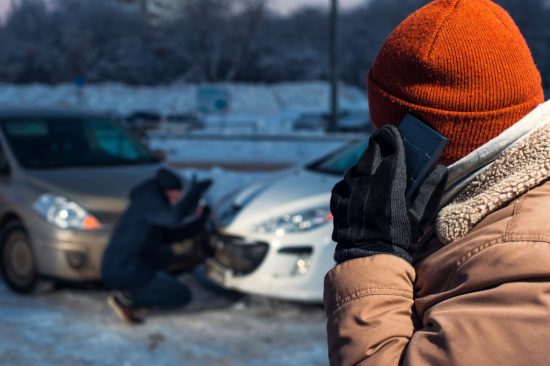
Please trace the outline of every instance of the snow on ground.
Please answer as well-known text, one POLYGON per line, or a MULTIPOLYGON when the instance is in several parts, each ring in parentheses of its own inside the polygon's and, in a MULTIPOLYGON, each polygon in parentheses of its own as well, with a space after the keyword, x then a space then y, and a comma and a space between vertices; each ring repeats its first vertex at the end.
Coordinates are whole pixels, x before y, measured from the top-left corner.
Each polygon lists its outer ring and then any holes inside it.
MULTIPOLYGON (((177 312, 151 315, 144 326, 130 327, 122 325, 105 303, 106 291, 99 288, 71 287, 34 297, 15 296, 0 282, 0 365, 13 366, 116 365, 139 366, 188 365, 261 366, 326 365, 325 315, 321 308, 256 298, 223 291, 206 282, 200 273, 183 275, 181 279, 192 289, 194 300, 188 307, 177 312)), ((88 108, 128 113, 134 110, 154 109, 165 114, 192 111, 195 107, 196 86, 185 85, 145 88, 132 88, 119 85, 88 86, 80 100, 73 85, 50 87, 37 85, 24 87, 4 85, 0 87, 0 108, 4 106, 84 106, 88 108)), ((273 163, 304 164, 340 146, 346 140, 287 141, 279 140, 228 139, 222 141, 190 139, 153 139, 151 146, 167 152, 169 162, 193 161, 222 162, 226 161, 273 163)), ((260 124, 259 133, 283 133, 285 129, 280 116, 312 110, 322 112, 328 108, 327 85, 320 83, 269 86, 229 85, 234 109, 227 121, 251 118, 260 124)), ((256 180, 267 178, 273 173, 257 172, 245 174, 227 171, 214 165, 214 169, 205 170, 184 170, 185 175, 196 174, 199 178, 210 177, 216 181, 208 194, 213 201, 256 180)), ((354 92, 343 92, 344 106, 364 109, 367 102, 354 92)))
POLYGON ((194 295, 193 301, 187 308, 167 314, 150 314, 145 325, 134 327, 126 326, 118 320, 106 303, 107 292, 101 289, 66 288, 34 297, 19 296, 12 293, 0 282, 0 364, 7 366, 43 365, 48 366, 100 365, 111 366, 168 366, 181 365, 290 366, 327 365, 325 339, 325 317, 322 308, 248 297, 220 290, 207 283, 199 273, 183 275, 181 280, 190 287, 194 295))
MULTIPOLYGON (((288 111, 311 112, 325 113, 329 112, 330 88, 328 83, 320 82, 289 82, 285 83, 274 84, 270 87, 283 109, 288 111)), ((339 88, 340 95, 339 98, 339 106, 342 111, 368 111, 368 104, 365 91, 355 87, 341 84, 339 88)))
POLYGON ((235 162, 250 163, 254 162, 269 163, 306 164, 342 146, 347 140, 316 140, 286 141, 238 139, 212 139, 206 140, 200 139, 187 138, 183 139, 154 139, 149 142, 149 146, 153 149, 160 149, 166 153, 168 161, 175 162, 189 161, 198 162, 235 162))
MULTIPOLYGON (((149 315, 145 325, 132 328, 121 323, 106 303, 107 292, 99 287, 73 286, 33 297, 20 296, 12 293, 0 282, 0 365, 13 366, 41 365, 48 366, 88 365, 93 366, 192 366, 196 365, 245 366, 314 366, 327 364, 327 356, 324 312, 320 306, 309 306, 244 295, 223 290, 208 282, 199 268, 194 274, 187 274, 179 277, 193 292, 193 301, 184 309, 170 313, 149 315)), ((274 173, 237 173, 215 168, 207 171, 185 169, 184 175, 196 174, 200 178, 211 177, 216 182, 209 192, 209 198, 216 200, 227 193, 254 181, 268 177, 274 173)))
MULTIPOLYGON (((201 85, 193 84, 178 84, 144 87, 138 87, 112 83, 105 84, 89 85, 80 90, 74 84, 62 84, 53 86, 37 84, 31 85, 0 85, 0 107, 74 107, 94 110, 115 112, 122 115, 126 115, 135 111, 154 111, 164 115, 197 112, 197 92, 201 85)), ((278 134, 289 130, 291 120, 303 113, 327 113, 329 109, 329 85, 325 82, 298 82, 269 85, 259 84, 235 84, 223 83, 211 84, 207 86, 228 90, 230 102, 230 109, 221 120, 219 115, 206 116, 206 121, 215 125, 222 123, 235 124, 243 122, 255 124, 255 132, 278 134)), ((340 105, 342 110, 368 114, 368 104, 364 90, 348 85, 341 85, 340 105)))
MULTIPOLYGON (((164 114, 192 112, 197 110, 197 90, 202 86, 197 84, 176 84, 156 86, 132 86, 115 83, 87 85, 80 94, 79 89, 73 84, 46 85, 40 84, 18 85, 0 84, 0 106, 16 107, 23 106, 52 107, 85 107, 98 110, 113 111, 123 114, 131 113, 136 110, 154 110, 164 114)), ((329 112, 329 83, 314 81, 271 84, 215 83, 207 86, 228 90, 230 97, 230 108, 232 113, 256 116, 263 116, 275 114, 285 110, 329 112)), ((342 110, 368 110, 365 92, 356 87, 341 84, 340 106, 342 110)))

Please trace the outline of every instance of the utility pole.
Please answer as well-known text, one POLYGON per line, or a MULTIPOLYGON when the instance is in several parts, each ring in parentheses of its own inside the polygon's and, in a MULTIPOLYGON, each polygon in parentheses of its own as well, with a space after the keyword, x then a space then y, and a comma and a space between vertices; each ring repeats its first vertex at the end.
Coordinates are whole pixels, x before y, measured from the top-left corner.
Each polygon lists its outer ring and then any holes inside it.
POLYGON ((337 129, 339 113, 339 95, 338 86, 339 74, 338 70, 339 66, 338 57, 338 35, 339 31, 338 22, 339 15, 338 14, 338 0, 331 0, 330 29, 330 48, 329 52, 330 62, 330 82, 331 86, 330 99, 330 105, 331 107, 329 124, 327 125, 328 132, 335 132, 337 129))

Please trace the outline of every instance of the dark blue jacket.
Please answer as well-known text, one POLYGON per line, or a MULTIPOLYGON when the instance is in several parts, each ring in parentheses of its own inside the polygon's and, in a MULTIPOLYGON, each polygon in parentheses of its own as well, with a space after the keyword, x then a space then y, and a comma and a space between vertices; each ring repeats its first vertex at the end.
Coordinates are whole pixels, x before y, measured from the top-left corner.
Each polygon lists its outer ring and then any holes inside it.
POLYGON ((130 195, 130 205, 122 217, 104 253, 101 272, 104 283, 111 289, 130 290, 142 287, 152 280, 157 272, 170 264, 171 256, 167 254, 166 245, 198 234, 203 228, 204 220, 192 215, 195 211, 200 198, 199 194, 188 193, 176 206, 170 205, 161 187, 155 179, 150 179, 133 189, 130 195), (192 217, 189 221, 184 219, 192 217))

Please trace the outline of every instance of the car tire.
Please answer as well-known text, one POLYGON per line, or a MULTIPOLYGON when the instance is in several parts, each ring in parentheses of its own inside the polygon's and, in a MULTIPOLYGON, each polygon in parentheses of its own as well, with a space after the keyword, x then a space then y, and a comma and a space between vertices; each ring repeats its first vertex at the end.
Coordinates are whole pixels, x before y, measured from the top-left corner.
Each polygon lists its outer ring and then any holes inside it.
POLYGON ((0 268, 4 279, 9 288, 15 292, 22 294, 30 294, 35 292, 39 283, 39 277, 36 268, 35 258, 30 238, 22 224, 18 222, 13 222, 8 224, 1 230, 0 237, 0 268))

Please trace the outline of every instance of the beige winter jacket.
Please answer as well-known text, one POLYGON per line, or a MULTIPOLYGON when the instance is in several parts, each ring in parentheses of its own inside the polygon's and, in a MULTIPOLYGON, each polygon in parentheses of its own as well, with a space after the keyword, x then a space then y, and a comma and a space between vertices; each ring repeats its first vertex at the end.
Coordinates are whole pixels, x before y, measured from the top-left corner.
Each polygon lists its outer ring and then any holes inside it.
POLYGON ((449 205, 439 213, 437 228, 439 239, 434 237, 428 247, 432 254, 416 261, 414 267, 402 259, 391 255, 380 255, 349 261, 335 267, 325 278, 325 304, 328 316, 328 335, 330 365, 362 365, 395 366, 399 365, 536 366, 550 365, 550 180, 550 126, 538 130, 503 154, 492 167, 479 176, 449 205))

